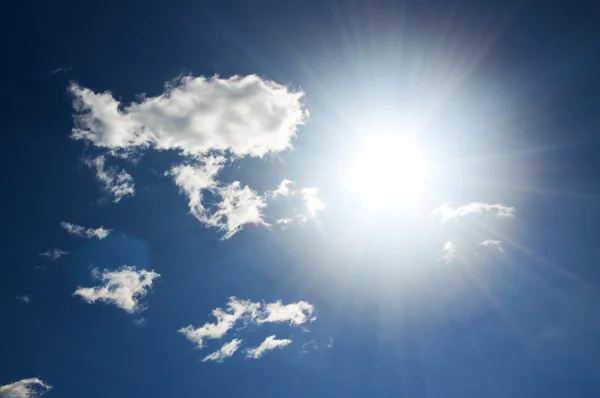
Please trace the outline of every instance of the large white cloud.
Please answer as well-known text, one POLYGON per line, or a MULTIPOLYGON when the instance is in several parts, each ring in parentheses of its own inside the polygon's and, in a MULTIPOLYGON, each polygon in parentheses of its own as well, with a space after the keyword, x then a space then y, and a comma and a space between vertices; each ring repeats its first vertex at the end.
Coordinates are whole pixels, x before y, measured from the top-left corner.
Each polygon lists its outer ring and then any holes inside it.
POLYGON ((103 227, 93 228, 86 228, 79 225, 63 221, 60 224, 68 233, 77 236, 87 238, 91 238, 104 239, 110 234, 111 230, 103 227))
POLYGON ((276 339, 276 335, 271 335, 264 340, 258 347, 247 350, 247 357, 250 358, 257 359, 263 356, 267 351, 277 349, 277 348, 281 349, 286 346, 292 343, 292 339, 276 339))
POLYGON ((110 92, 98 93, 73 83, 69 88, 74 98, 74 107, 77 112, 72 137, 90 142, 97 146, 113 150, 133 150, 138 148, 153 147, 160 150, 175 149, 189 155, 202 155, 211 150, 230 151, 236 155, 261 157, 270 152, 278 152, 288 149, 299 125, 303 123, 308 114, 303 108, 301 91, 294 92, 286 87, 271 81, 266 81, 255 75, 225 78, 185 77, 167 86, 164 94, 143 99, 139 102, 128 105, 121 104, 110 92))
POLYGON ((515 214, 515 208, 502 204, 492 204, 481 202, 474 202, 455 208, 446 203, 435 209, 431 214, 434 217, 439 217, 443 223, 451 220, 470 215, 489 213, 501 218, 512 218, 515 214))
POLYGON ((239 348, 242 341, 239 339, 234 339, 229 342, 224 344, 220 349, 210 354, 203 358, 203 362, 211 361, 222 362, 227 358, 231 357, 239 348))
POLYGON ((139 300, 145 296, 153 284, 153 280, 161 276, 154 271, 138 270, 132 266, 125 266, 116 271, 104 271, 98 275, 97 269, 95 273, 100 280, 104 282, 101 286, 82 288, 77 289, 73 294, 79 296, 89 303, 100 301, 116 305, 129 313, 134 313, 143 309, 140 305, 139 300))
POLYGON ((94 159, 87 161, 87 165, 95 169, 97 179, 102 184, 105 191, 110 195, 113 202, 118 203, 123 198, 130 196, 134 196, 135 192, 135 184, 131 175, 130 175, 124 170, 117 171, 115 168, 106 168, 105 165, 106 160, 104 156, 99 156, 94 159))
POLYGON ((32 398, 40 396, 53 388, 38 378, 30 378, 18 381, 11 384, 0 386, 0 398, 32 398))
POLYGON ((292 325, 297 326, 315 319, 312 315, 314 311, 314 306, 304 301, 283 305, 281 301, 267 304, 245 300, 241 300, 235 297, 230 297, 226 309, 217 308, 212 311, 212 315, 216 318, 217 323, 206 323, 202 326, 198 328, 190 325, 179 330, 189 341, 195 344, 199 348, 204 348, 204 339, 219 339, 226 335, 238 321, 253 322, 257 324, 288 322, 292 325))
POLYGON ((212 315, 217 319, 217 323, 206 323, 197 329, 190 325, 179 330, 179 332, 185 335, 188 340, 196 344, 201 349, 204 345, 204 339, 218 339, 224 336, 240 318, 245 317, 252 318, 256 316, 257 312, 260 307, 260 303, 256 303, 246 300, 240 300, 235 297, 230 297, 226 310, 217 308, 212 311, 212 315))

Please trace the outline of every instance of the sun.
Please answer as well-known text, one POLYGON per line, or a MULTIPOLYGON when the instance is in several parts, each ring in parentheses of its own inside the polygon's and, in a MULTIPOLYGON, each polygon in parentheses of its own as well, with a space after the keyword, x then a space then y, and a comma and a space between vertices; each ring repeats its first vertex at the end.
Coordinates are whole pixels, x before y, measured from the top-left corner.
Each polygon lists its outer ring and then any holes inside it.
POLYGON ((353 164, 347 177, 347 182, 353 185, 355 191, 372 206, 393 205, 406 208, 417 205, 425 189, 432 172, 431 164, 420 151, 414 140, 389 134, 384 136, 373 136, 357 148, 353 164))

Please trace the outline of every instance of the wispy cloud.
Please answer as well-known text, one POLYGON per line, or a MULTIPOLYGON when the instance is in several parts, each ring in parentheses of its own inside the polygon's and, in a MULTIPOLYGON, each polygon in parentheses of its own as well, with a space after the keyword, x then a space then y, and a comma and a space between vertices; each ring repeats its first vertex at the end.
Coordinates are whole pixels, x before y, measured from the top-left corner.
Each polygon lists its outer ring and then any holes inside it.
POLYGON ((60 224, 69 234, 81 237, 87 238, 91 238, 104 239, 110 234, 111 230, 103 227, 93 228, 85 228, 79 225, 63 221, 60 224))
POLYGON ((118 170, 114 168, 106 168, 105 165, 106 161, 105 156, 99 156, 86 162, 87 165, 95 169, 97 180, 102 184, 103 188, 110 196, 113 202, 117 203, 125 197, 134 196, 135 192, 135 184, 131 175, 130 175, 124 170, 118 170))
POLYGON ((219 350, 214 352, 203 358, 203 362, 211 361, 222 362, 227 358, 231 357, 234 353, 238 350, 242 340, 238 339, 234 339, 229 342, 224 344, 219 350))
POLYGON ((196 344, 201 349, 204 345, 204 339, 218 339, 222 337, 232 328, 235 323, 243 317, 251 319, 255 317, 260 307, 260 303, 254 303, 248 300, 240 300, 235 297, 230 297, 226 309, 217 308, 212 311, 212 315, 217 319, 217 323, 206 323, 199 328, 195 328, 191 325, 179 330, 179 332, 185 335, 188 340, 196 344))
POLYGON ((288 339, 276 339, 276 335, 271 335, 264 340, 258 347, 247 350, 247 357, 250 358, 257 359, 263 356, 267 351, 277 349, 277 348, 281 349, 286 346, 292 343, 292 340, 288 339))
POLYGON ((216 318, 217 323, 206 323, 202 326, 198 328, 190 325, 179 330, 189 341, 197 345, 198 348, 204 348, 204 339, 221 339, 238 321, 253 322, 257 324, 272 323, 280 323, 287 322, 294 326, 298 326, 308 321, 312 321, 315 319, 312 315, 314 311, 314 306, 304 301, 283 305, 281 301, 267 304, 245 300, 241 300, 235 297, 230 297, 226 309, 217 308, 212 311, 212 315, 216 318))
POLYGON ((147 323, 147 319, 143 317, 141 317, 133 320, 134 325, 140 327, 146 324, 147 323))
POLYGON ((31 398, 38 397, 51 390, 53 388, 38 378, 30 378, 18 381, 11 384, 0 386, 0 398, 31 398))
POLYGON ((167 84, 164 95, 144 98, 139 102, 124 107, 110 92, 98 93, 73 83, 69 88, 74 98, 75 117, 76 125, 72 132, 72 138, 90 142, 99 147, 118 150, 128 150, 151 147, 160 150, 177 150, 189 155, 204 155, 212 150, 230 151, 235 155, 261 157, 270 152, 278 152, 291 148, 291 140, 295 136, 297 127, 303 123, 308 114, 303 108, 301 91, 295 93, 286 87, 271 81, 266 81, 255 75, 226 78, 185 77, 167 84))
POLYGON ((155 279, 161 276, 154 271, 138 270, 132 266, 125 266, 116 271, 112 271, 105 270, 98 277, 104 284, 100 286, 83 288, 78 288, 73 294, 81 297, 88 303, 92 303, 100 301, 115 305, 123 309, 129 313, 134 313, 143 310, 138 301, 144 297, 152 286, 155 279))
POLYGON ((29 304, 31 302, 31 298, 27 295, 20 295, 22 296, 17 296, 16 299, 24 303, 29 304))
POLYGON ((515 216, 515 211, 514 207, 507 206, 503 204, 492 204, 481 202, 474 202, 455 208, 451 207, 448 203, 443 204, 434 210, 431 214, 434 217, 440 218, 442 223, 455 219, 470 215, 488 213, 500 218, 511 218, 515 216))
POLYGON ((50 249, 46 251, 39 254, 40 256, 49 258, 50 260, 54 261, 65 255, 69 254, 69 252, 58 249, 50 249))
POLYGON ((503 246, 503 242, 499 240, 487 239, 480 243, 481 246, 492 248, 498 251, 499 252, 505 252, 505 250, 503 246))
POLYGON ((451 262, 459 257, 459 251, 458 246, 454 243, 450 241, 446 241, 444 245, 442 250, 443 254, 442 259, 443 257, 444 261, 448 263, 451 262))
POLYGON ((318 212, 323 211, 326 206, 324 202, 318 197, 319 188, 312 187, 310 188, 304 188, 300 191, 305 208, 305 212, 301 216, 301 221, 305 222, 311 220, 316 221, 318 218, 318 212))
POLYGON ((275 197, 282 196, 288 196, 293 192, 290 187, 290 186, 294 184, 293 181, 284 178, 275 190, 271 191, 271 196, 275 198, 275 197))

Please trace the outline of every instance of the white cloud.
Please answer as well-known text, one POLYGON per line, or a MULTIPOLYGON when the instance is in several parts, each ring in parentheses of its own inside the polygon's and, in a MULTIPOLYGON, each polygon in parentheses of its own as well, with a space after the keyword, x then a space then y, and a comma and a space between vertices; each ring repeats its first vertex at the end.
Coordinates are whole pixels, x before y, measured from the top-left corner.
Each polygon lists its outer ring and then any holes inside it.
POLYGON ((265 304, 248 300, 241 300, 235 297, 230 297, 226 309, 217 308, 212 311, 212 315, 216 318, 217 323, 206 323, 202 326, 196 329, 192 324, 177 331, 183 334, 189 341, 197 345, 198 348, 204 348, 204 339, 221 339, 239 321, 254 322, 258 324, 269 323, 288 322, 295 326, 301 325, 307 321, 312 321, 316 318, 311 318, 314 311, 314 306, 304 301, 283 305, 281 301, 265 304))
POLYGON ((111 230, 103 227, 93 228, 85 228, 79 225, 63 221, 60 224, 69 234, 81 237, 87 238, 91 238, 104 239, 110 234, 111 230))
POLYGON ((277 348, 281 349, 286 346, 292 343, 292 340, 288 339, 281 339, 277 340, 275 335, 271 335, 264 340, 258 347, 251 349, 247 349, 247 357, 250 358, 257 359, 261 357, 266 351, 273 350, 277 348))
POLYGON ((24 303, 29 304, 31 302, 31 298, 29 296, 25 295, 20 295, 22 296, 17 296, 16 299, 23 302, 24 303))
POLYGON ((188 196, 190 210, 194 216, 202 222, 206 222, 207 217, 205 209, 202 203, 202 190, 214 190, 217 186, 215 178, 224 165, 225 157, 205 157, 200 164, 195 166, 187 165, 180 165, 173 167, 168 174, 174 177, 176 185, 188 196))
POLYGON ((291 191, 290 186, 294 184, 293 181, 284 178, 275 190, 271 192, 272 197, 285 196, 283 197, 288 196, 292 193, 292 189, 291 191))
POLYGON ((30 378, 28 379, 24 379, 11 384, 0 386, 0 398, 32 398, 40 396, 53 388, 38 378, 30 378))
POLYGON ((140 327, 146 324, 147 323, 147 319, 143 317, 141 317, 133 320, 134 325, 140 327))
POLYGON ((145 98, 140 102, 125 106, 115 99, 110 92, 97 93, 73 83, 69 88, 74 97, 75 119, 76 124, 71 138, 88 141, 99 147, 115 150, 129 151, 138 148, 153 147, 160 150, 179 150, 188 155, 203 155, 212 150, 224 151, 229 150, 236 155, 261 157, 270 152, 278 152, 290 148, 298 126, 302 124, 308 115, 301 101, 304 93, 291 91, 286 87, 254 75, 225 78, 185 77, 167 86, 164 94, 156 97, 145 98))
POLYGON ((503 242, 499 240, 487 239, 480 243, 481 246, 490 247, 488 248, 493 248, 500 252, 505 252, 505 250, 503 246, 503 242))
POLYGON ((293 220, 290 218, 281 218, 276 221, 276 223, 279 225, 286 226, 286 225, 291 223, 293 220))
POLYGON ((217 319, 217 323, 205 323, 201 328, 195 328, 191 325, 179 330, 179 332, 185 335, 188 340, 196 344, 199 348, 203 348, 204 344, 204 339, 218 339, 222 337, 232 328, 235 323, 243 317, 254 318, 257 312, 260 307, 260 303, 256 303, 246 300, 240 300, 235 297, 230 297, 225 311, 218 307, 212 311, 212 315, 217 319))
POLYGON ((212 361, 223 362, 227 358, 231 357, 239 348, 242 341, 238 339, 234 339, 230 342, 226 343, 218 350, 207 356, 202 360, 203 362, 212 361))
POLYGON ((269 226, 264 220, 262 211, 266 206, 265 199, 247 186, 241 187, 240 182, 236 181, 224 187, 220 187, 215 178, 224 165, 225 157, 208 157, 201 160, 199 165, 194 166, 186 165, 180 165, 173 168, 168 174, 174 177, 176 185, 188 196, 190 211, 199 221, 208 226, 216 227, 226 232, 222 239, 228 239, 242 229, 244 225, 249 223, 269 226), (210 191, 213 195, 221 197, 221 201, 213 208, 204 207, 202 194, 205 190, 210 191))
POLYGON ((40 256, 49 258, 50 260, 54 261, 65 255, 69 254, 69 252, 58 249, 50 249, 45 252, 39 254, 40 256))
POLYGON ((288 322, 296 326, 303 324, 308 320, 312 321, 315 319, 311 317, 314 310, 314 306, 304 301, 299 301, 299 302, 286 305, 283 305, 281 301, 277 301, 277 302, 266 304, 263 311, 262 309, 259 316, 255 321, 260 324, 274 322, 288 322))
POLYGON ((444 244, 443 249, 443 254, 442 258, 447 262, 451 262, 459 257, 459 251, 458 246, 454 243, 450 241, 448 241, 444 244))
POLYGON ((111 272, 107 270, 103 271, 99 278, 105 285, 88 288, 80 288, 75 291, 74 295, 81 296, 87 303, 93 303, 97 301, 101 301, 116 305, 129 313, 134 313, 142 309, 139 304, 139 300, 144 297, 152 286, 154 278, 155 279, 161 276, 156 272, 143 270, 137 271, 135 267, 131 266, 125 266, 116 271, 111 272))
POLYGON ((241 187, 240 182, 236 181, 228 186, 219 190, 222 200, 218 205, 218 209, 204 221, 208 225, 217 227, 226 232, 222 239, 228 239, 243 228, 244 224, 252 224, 270 226, 263 220, 263 209, 267 206, 263 198, 247 186, 241 187))
POLYGON ((492 204, 481 202, 474 202, 472 203, 455 208, 446 203, 435 209, 431 214, 432 216, 441 218, 442 223, 450 220, 474 214, 490 213, 500 218, 513 218, 515 214, 515 208, 501 204, 492 204))
POLYGON ((114 203, 118 203, 123 198, 130 196, 134 196, 135 192, 135 185, 132 177, 124 170, 118 171, 114 168, 105 168, 105 156, 99 156, 94 159, 87 161, 86 164, 90 167, 95 168, 96 173, 96 177, 103 186, 104 190, 109 193, 114 203))
POLYGON ((306 222, 312 220, 317 220, 317 213, 324 210, 326 206, 324 202, 318 197, 318 188, 311 187, 313 188, 304 188, 300 191, 305 208, 305 212, 300 216, 301 222, 306 222))

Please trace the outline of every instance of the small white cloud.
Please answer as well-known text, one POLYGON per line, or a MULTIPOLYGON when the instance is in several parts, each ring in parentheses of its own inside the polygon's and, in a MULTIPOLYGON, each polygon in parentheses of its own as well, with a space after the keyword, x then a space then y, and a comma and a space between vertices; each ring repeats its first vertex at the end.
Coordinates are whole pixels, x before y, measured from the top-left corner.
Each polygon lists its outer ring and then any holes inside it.
POLYGON ((440 218, 442 223, 462 217, 474 214, 490 213, 500 218, 513 218, 515 214, 515 208, 501 204, 492 204, 481 202, 475 202, 455 208, 446 203, 435 209, 431 214, 431 216, 440 218))
POLYGON ((133 320, 134 325, 139 327, 145 325, 147 323, 147 319, 143 317, 141 317, 133 320))
POLYGON ((442 258, 448 263, 458 258, 459 256, 459 250, 457 245, 452 242, 448 241, 444 244, 443 250, 443 254, 442 258))
POLYGON ((99 147, 115 151, 129 151, 151 147, 160 150, 178 150, 187 155, 200 156, 212 150, 229 151, 235 155, 261 157, 270 152, 279 152, 290 148, 298 126, 302 124, 308 115, 302 103, 303 92, 292 92, 286 87, 271 81, 266 81, 255 75, 225 78, 185 77, 166 86, 165 93, 156 97, 144 98, 139 102, 124 107, 110 92, 97 93, 73 83, 69 88, 74 98, 75 126, 72 132, 72 139, 88 141, 99 147))
POLYGON ((81 237, 87 238, 91 238, 104 239, 110 234, 111 230, 103 227, 93 228, 85 228, 79 225, 63 221, 60 224, 69 234, 81 237))
POLYGON ((226 232, 222 239, 229 239, 236 233, 242 229, 245 224, 251 224, 269 226, 264 220, 262 211, 266 207, 266 203, 263 198, 247 186, 241 187, 240 182, 236 181, 228 186, 219 190, 222 200, 218 205, 218 209, 206 219, 205 224, 217 227, 226 232))
POLYGON ((235 323, 243 317, 247 317, 251 318, 255 317, 257 312, 260 307, 260 303, 254 303, 248 300, 240 300, 235 297, 230 297, 225 311, 218 307, 212 311, 212 315, 217 319, 217 323, 205 323, 202 327, 196 328, 190 325, 178 331, 185 335, 188 340, 196 344, 199 348, 203 348, 204 344, 204 339, 218 339, 222 337, 232 328, 235 323))
POLYGON ((480 243, 481 246, 487 247, 495 249, 500 252, 505 252, 505 250, 503 246, 503 242, 499 240, 487 239, 480 243))
POLYGON ((312 314, 314 310, 314 306, 304 301, 299 301, 299 302, 286 305, 283 305, 281 301, 277 301, 277 302, 266 304, 265 308, 261 311, 259 316, 255 321, 260 324, 264 323, 279 322, 288 322, 296 326, 303 324, 308 320, 313 321, 312 314))
POLYGON ((247 350, 247 357, 250 358, 257 359, 263 356, 266 351, 273 350, 278 348, 281 349, 286 346, 292 343, 292 340, 288 339, 278 339, 274 338, 277 336, 273 335, 266 338, 258 347, 247 350))
POLYGON ((110 271, 106 270, 100 275, 99 279, 103 281, 105 285, 93 287, 77 289, 74 294, 80 296, 88 303, 92 303, 100 301, 116 305, 129 313, 134 313, 142 309, 139 304, 139 300, 144 297, 152 286, 154 278, 155 279, 161 276, 156 272, 143 270, 137 271, 135 267, 131 266, 125 266, 117 271, 110 271))
POLYGON ((176 184, 184 194, 188 195, 190 211, 197 219, 204 223, 207 218, 206 211, 202 202, 203 198, 202 191, 215 189, 217 185, 215 178, 222 168, 225 161, 224 157, 217 156, 205 157, 198 165, 179 165, 172 168, 168 175, 173 176, 176 184))
POLYGON ((86 164, 90 167, 95 168, 96 173, 96 177, 103 186, 104 190, 110 195, 114 203, 118 203, 123 198, 135 195, 135 185, 132 176, 128 174, 125 170, 118 171, 114 168, 105 168, 105 156, 98 156, 97 158, 87 161, 86 164))
POLYGON ((227 358, 231 357, 239 348, 242 341, 239 339, 233 339, 232 341, 224 344, 220 349, 205 357, 202 361, 205 362, 210 361, 223 362, 227 358))
POLYGON ((333 341, 332 337, 330 337, 329 342, 330 343, 326 346, 329 348, 332 348, 333 346, 333 341))
POLYGON ((54 261, 65 255, 69 254, 69 252, 58 249, 50 249, 45 252, 39 254, 40 256, 49 258, 50 260, 54 261))
POLYGON ((281 218, 276 221, 277 225, 285 226, 289 224, 294 221, 290 218, 281 218))
POLYGON ((51 390, 53 388, 38 378, 30 378, 18 381, 11 384, 0 386, 0 398, 33 398, 38 397, 51 390))
POLYGON ((20 295, 22 296, 17 296, 16 299, 23 302, 24 303, 29 304, 31 302, 31 298, 27 295, 20 295))
POLYGON ((316 221, 318 217, 318 212, 323 211, 326 206, 324 202, 318 197, 318 188, 313 187, 311 188, 304 188, 300 191, 305 208, 305 212, 300 216, 301 221, 304 222, 314 220, 316 221))
POLYGON ((284 178, 275 190, 271 192, 271 196, 275 198, 275 197, 282 196, 288 196, 292 193, 292 189, 291 191, 290 186, 294 184, 293 181, 284 178))

